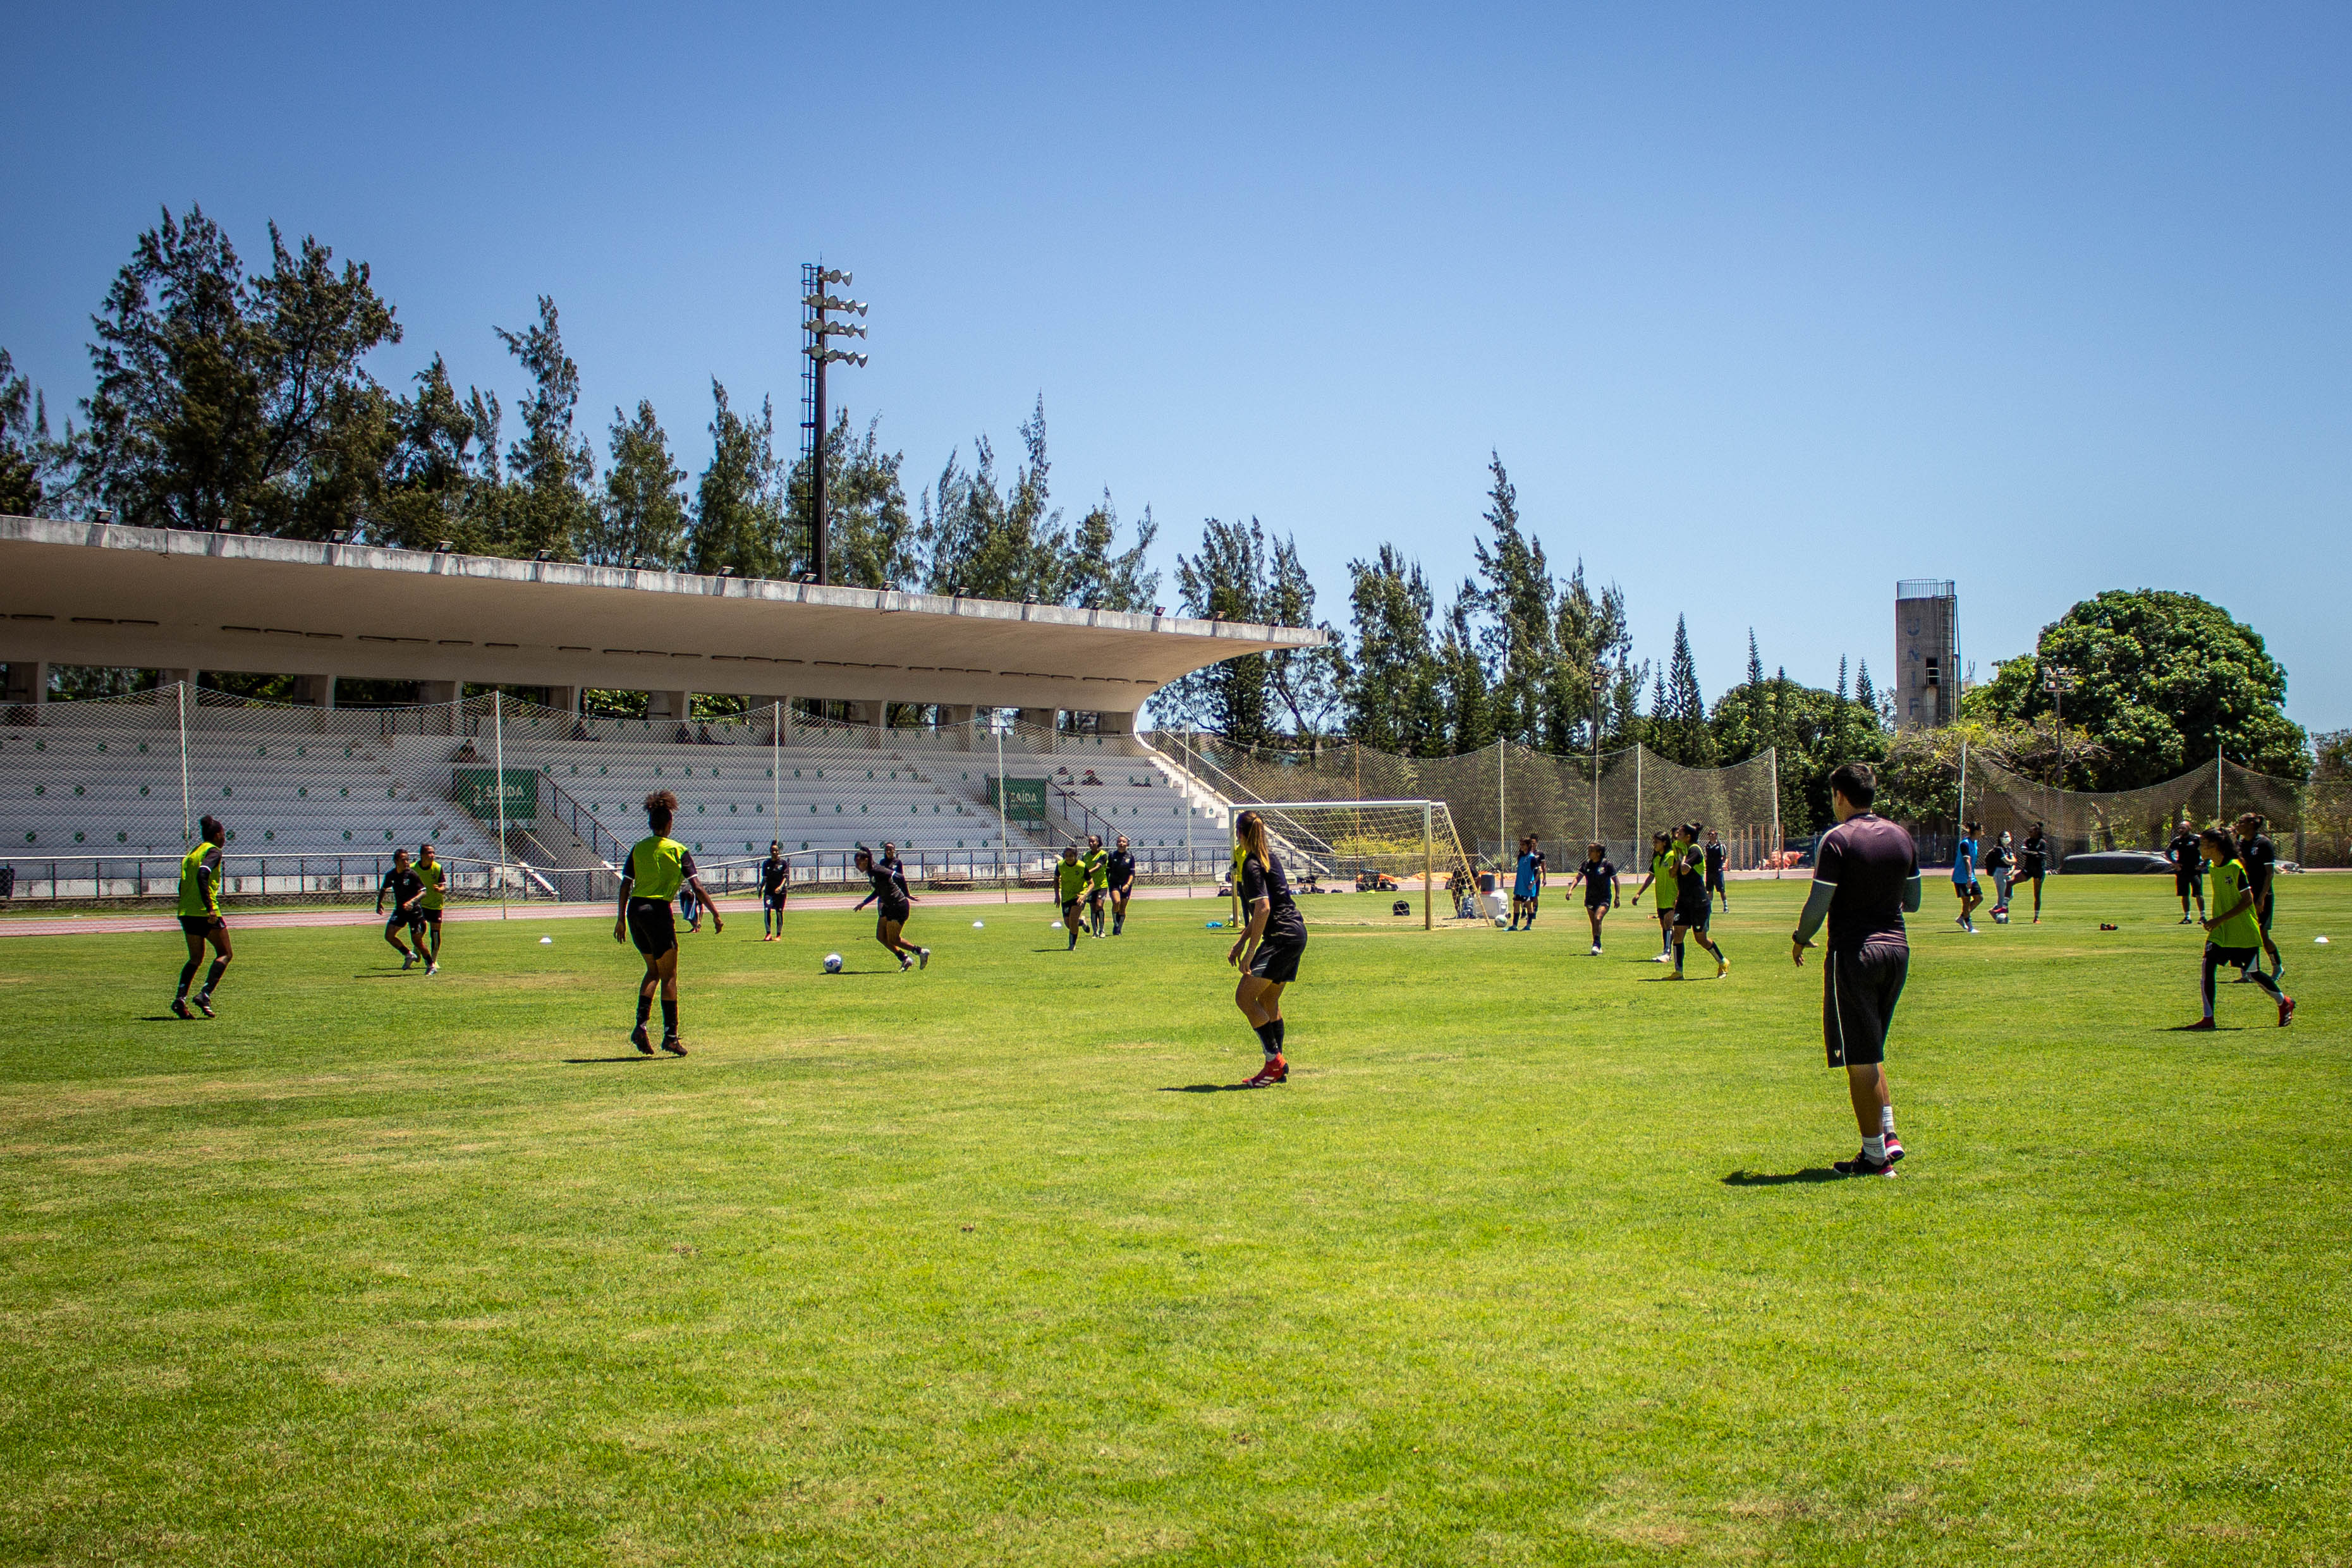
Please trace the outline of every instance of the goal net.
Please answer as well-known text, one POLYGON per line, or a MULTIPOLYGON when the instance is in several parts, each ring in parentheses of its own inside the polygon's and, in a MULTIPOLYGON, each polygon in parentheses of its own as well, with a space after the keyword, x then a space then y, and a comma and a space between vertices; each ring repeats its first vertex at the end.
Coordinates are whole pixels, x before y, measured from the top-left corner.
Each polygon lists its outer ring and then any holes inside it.
POLYGON ((1426 929, 1441 918, 1455 918, 1462 894, 1473 886, 1473 873, 1445 801, 1422 800, 1244 801, 1235 809, 1255 810, 1266 823, 1269 839, 1295 889, 1301 891, 1352 891, 1391 894, 1418 905, 1426 929))

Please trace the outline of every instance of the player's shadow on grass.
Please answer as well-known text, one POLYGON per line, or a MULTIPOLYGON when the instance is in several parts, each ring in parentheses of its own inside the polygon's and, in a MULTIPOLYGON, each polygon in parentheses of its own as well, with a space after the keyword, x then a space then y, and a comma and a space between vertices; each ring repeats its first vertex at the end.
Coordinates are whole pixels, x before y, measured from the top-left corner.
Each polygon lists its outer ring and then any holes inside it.
POLYGON ((630 1054, 602 1057, 563 1059, 565 1064, 587 1064, 655 1061, 659 1058, 634 1053, 630 1054))
POLYGON ((1160 1092, 1165 1092, 1201 1093, 1214 1093, 1252 1091, 1260 1086, 1244 1082, 1227 1083, 1203 1083, 1177 1086, 1164 1086, 1160 1092))
POLYGON ((1845 1179, 1833 1170, 1824 1167, 1813 1167, 1782 1174, 1737 1170, 1722 1178, 1723 1185, 1737 1186, 1764 1186, 1842 1181, 1845 1179))

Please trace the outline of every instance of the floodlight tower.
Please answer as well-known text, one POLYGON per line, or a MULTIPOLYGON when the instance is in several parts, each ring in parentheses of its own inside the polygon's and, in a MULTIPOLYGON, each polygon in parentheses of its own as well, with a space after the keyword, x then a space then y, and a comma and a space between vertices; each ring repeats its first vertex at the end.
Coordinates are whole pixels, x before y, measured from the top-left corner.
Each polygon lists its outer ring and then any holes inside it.
POLYGON ((866 327, 828 319, 834 314, 867 315, 866 303, 839 298, 825 292, 830 285, 851 286, 854 277, 845 270, 824 268, 820 263, 803 265, 804 386, 803 452, 810 461, 811 496, 811 559, 816 582, 829 582, 825 460, 826 411, 826 366, 838 361, 865 367, 868 354, 833 348, 827 340, 835 337, 866 338, 866 327))

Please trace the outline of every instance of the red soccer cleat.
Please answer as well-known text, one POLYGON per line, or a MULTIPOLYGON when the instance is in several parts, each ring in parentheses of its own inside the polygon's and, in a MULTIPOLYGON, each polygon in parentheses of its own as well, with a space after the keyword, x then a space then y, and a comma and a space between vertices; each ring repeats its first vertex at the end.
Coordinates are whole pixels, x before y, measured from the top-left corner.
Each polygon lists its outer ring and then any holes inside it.
POLYGON ((1888 1133, 1884 1139, 1884 1144, 1886 1153, 1887 1163, 1891 1165, 1904 1158, 1904 1149, 1895 1134, 1888 1133))
POLYGON ((1259 1071, 1246 1082, 1245 1086, 1255 1087, 1280 1084, 1286 1081, 1286 1061, 1281 1054, 1267 1060, 1259 1071))
POLYGON ((2279 1026, 2283 1028, 2290 1025, 2296 1005, 2292 997, 2282 997, 2278 1005, 2278 1017, 2279 1026))

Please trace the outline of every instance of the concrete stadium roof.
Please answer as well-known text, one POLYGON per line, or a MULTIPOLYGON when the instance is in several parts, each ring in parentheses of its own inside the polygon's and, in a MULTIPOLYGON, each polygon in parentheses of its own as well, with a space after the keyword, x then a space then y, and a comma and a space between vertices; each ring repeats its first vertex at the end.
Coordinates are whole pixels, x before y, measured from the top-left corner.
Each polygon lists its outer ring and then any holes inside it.
POLYGON ((1323 631, 799 583, 0 516, 0 661, 445 681, 1130 712, 1160 686, 1190 672, 1239 654, 1323 645, 1323 631))

